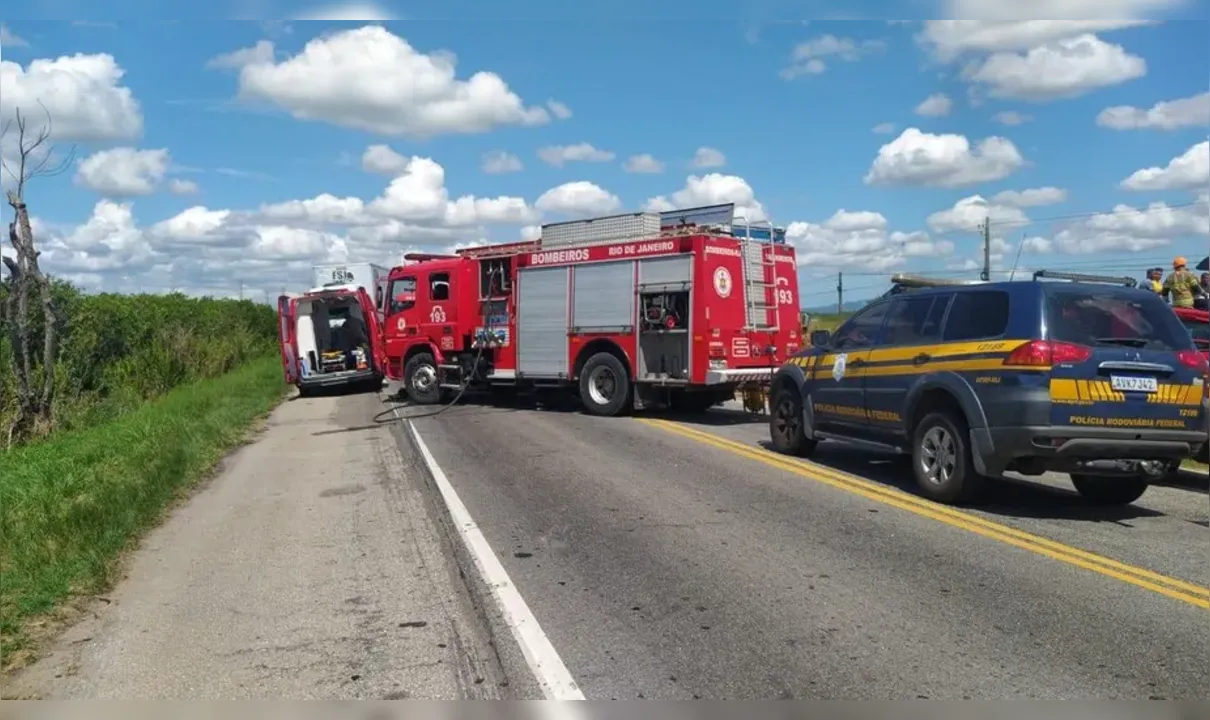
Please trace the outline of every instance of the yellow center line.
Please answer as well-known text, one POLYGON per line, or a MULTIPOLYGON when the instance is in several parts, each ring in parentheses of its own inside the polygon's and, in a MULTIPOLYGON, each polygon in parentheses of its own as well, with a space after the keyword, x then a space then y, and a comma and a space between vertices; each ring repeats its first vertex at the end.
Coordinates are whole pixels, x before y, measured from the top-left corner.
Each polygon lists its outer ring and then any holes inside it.
POLYGON ((1134 566, 998 523, 845 473, 728 439, 669 421, 650 419, 638 419, 643 423, 788 472, 960 529, 1081 568, 1203 608, 1210 609, 1210 588, 1134 566))

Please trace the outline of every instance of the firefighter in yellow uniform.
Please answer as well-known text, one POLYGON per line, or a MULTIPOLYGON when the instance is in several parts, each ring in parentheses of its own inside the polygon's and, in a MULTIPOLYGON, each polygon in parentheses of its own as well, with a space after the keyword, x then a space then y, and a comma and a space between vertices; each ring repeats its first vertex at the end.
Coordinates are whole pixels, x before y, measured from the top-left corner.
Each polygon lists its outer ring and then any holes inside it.
POLYGON ((1164 281, 1162 289, 1163 296, 1171 296, 1171 304, 1176 307, 1194 307, 1194 296, 1201 296, 1204 292, 1196 276, 1187 269, 1187 263, 1185 257, 1176 257, 1173 262, 1173 271, 1164 281))

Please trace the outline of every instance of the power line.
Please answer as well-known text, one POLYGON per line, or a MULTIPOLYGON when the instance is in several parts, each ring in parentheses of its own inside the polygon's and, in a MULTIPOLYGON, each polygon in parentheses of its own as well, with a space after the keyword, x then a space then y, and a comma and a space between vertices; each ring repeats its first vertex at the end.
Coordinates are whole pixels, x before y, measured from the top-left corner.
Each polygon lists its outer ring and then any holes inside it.
POLYGON ((1150 213, 1181 209, 1207 205, 1207 201, 1193 201, 1193 202, 1171 205, 1164 205, 1160 207, 1149 206, 1145 208, 1127 208, 1127 209, 1074 214, 1044 218, 1030 219, 1026 221, 998 221, 991 224, 999 227, 1004 226, 1027 226, 1037 224, 1059 222, 1069 220, 1089 219, 1097 217, 1127 215, 1144 215, 1150 213))

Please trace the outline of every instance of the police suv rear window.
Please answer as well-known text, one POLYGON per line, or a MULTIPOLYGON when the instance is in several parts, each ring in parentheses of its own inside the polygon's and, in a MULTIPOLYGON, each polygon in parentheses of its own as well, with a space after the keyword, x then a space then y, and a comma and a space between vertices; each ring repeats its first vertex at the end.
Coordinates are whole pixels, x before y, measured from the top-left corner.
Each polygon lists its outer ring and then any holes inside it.
POLYGON ((951 304, 942 336, 942 342, 951 342, 975 340, 998 337, 1006 331, 1009 319, 1009 297, 1007 292, 995 290, 973 290, 956 293, 951 304))
POLYGON ((1156 295, 1135 291, 1065 288, 1046 288, 1046 316, 1049 339, 1091 346, 1120 346, 1158 350, 1183 350, 1192 348, 1192 338, 1171 309, 1156 295))

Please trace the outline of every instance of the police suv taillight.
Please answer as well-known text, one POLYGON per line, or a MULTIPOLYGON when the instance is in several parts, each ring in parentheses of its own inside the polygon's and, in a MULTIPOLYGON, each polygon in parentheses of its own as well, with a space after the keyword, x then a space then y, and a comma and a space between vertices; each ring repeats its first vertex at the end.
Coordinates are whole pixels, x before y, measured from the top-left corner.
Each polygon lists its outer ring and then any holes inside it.
POLYGON ((1059 364, 1079 363, 1088 360, 1092 354, 1092 349, 1086 346, 1070 343, 1041 340, 1035 340, 1026 343, 1014 349, 1002 363, 1007 366, 1048 367, 1059 364))
POLYGON ((1182 350, 1177 353, 1178 360, 1181 364, 1198 372, 1204 375, 1210 372, 1210 363, 1204 355, 1198 350, 1182 350))

